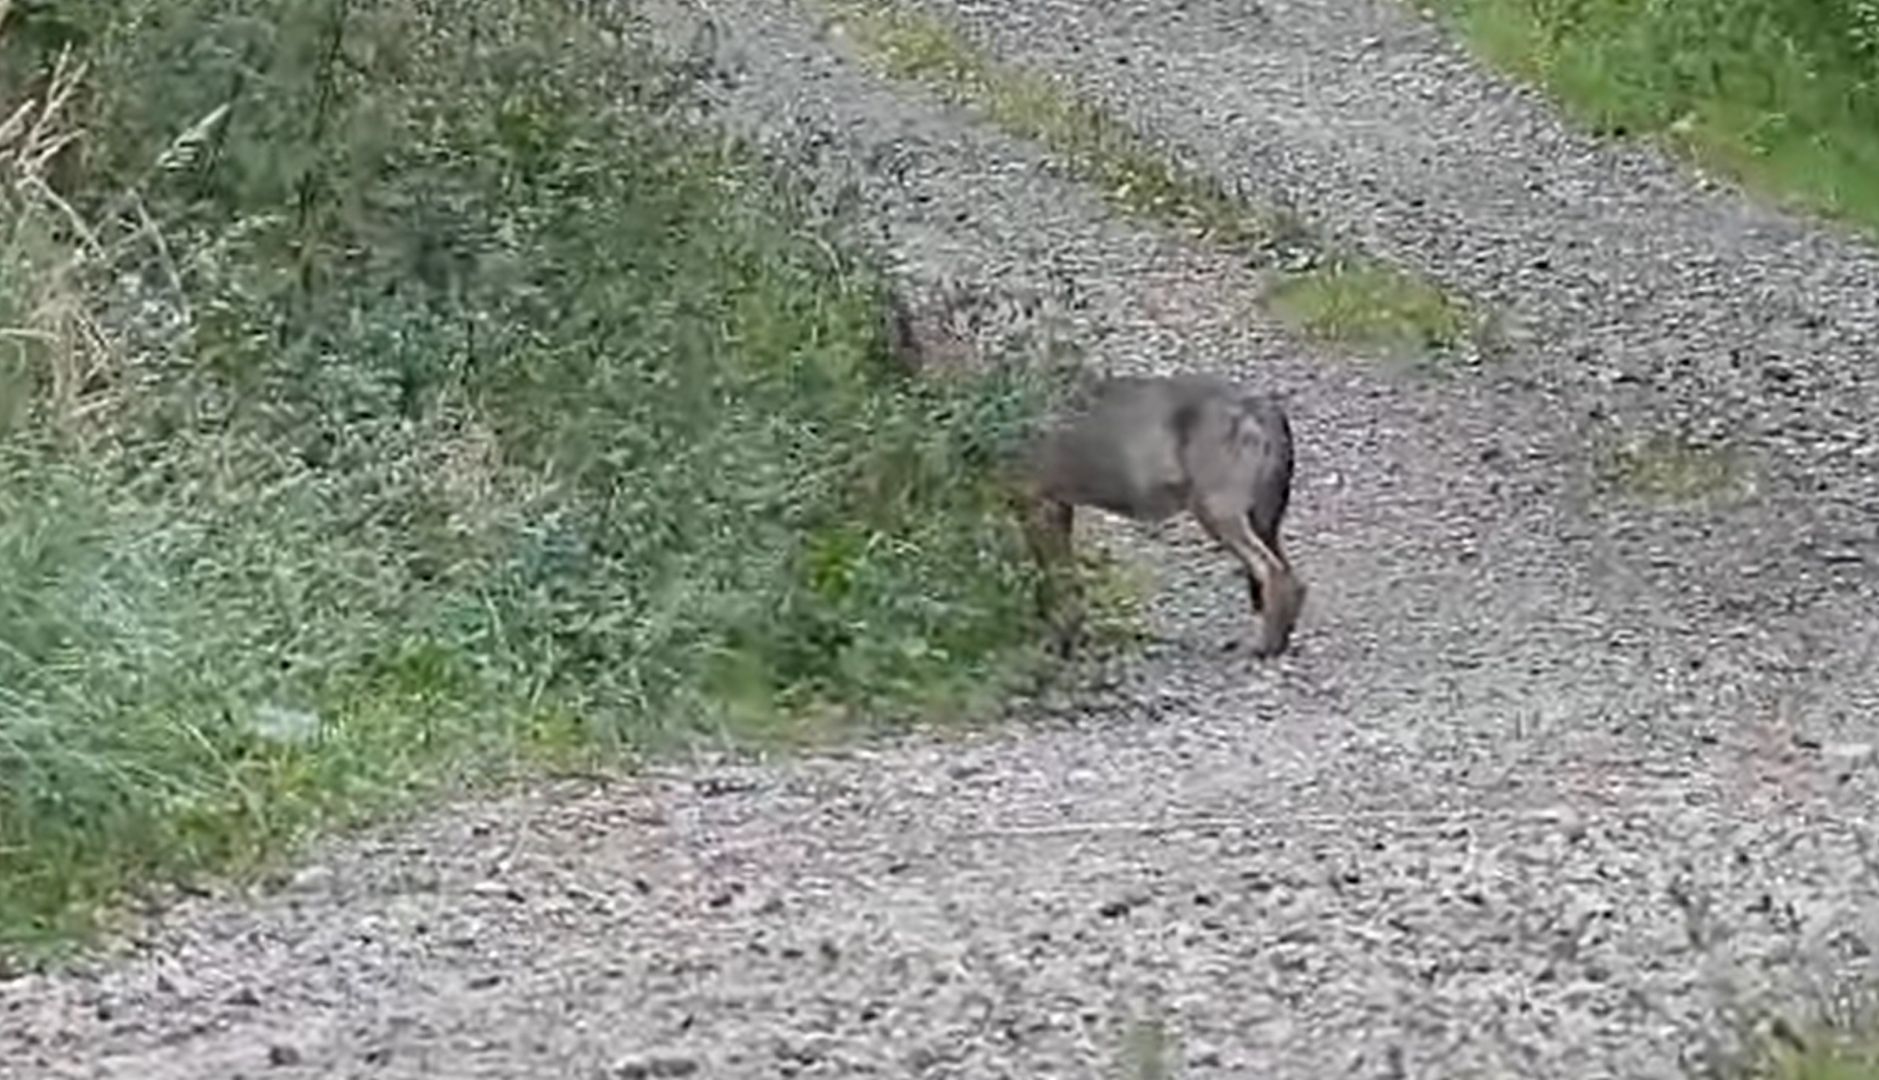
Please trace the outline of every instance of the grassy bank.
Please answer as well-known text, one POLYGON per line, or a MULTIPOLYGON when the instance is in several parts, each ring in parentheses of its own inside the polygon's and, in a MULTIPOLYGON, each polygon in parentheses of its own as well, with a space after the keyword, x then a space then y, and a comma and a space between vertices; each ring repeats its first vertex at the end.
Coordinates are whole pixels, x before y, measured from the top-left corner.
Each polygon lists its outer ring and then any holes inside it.
POLYGON ((86 928, 127 886, 256 863, 307 833, 436 787, 528 765, 645 748, 675 737, 754 738, 965 705, 1031 662, 1034 637, 1022 545, 987 467, 1037 398, 1019 379, 909 383, 884 359, 877 276, 832 245, 800 195, 733 147, 683 130, 669 117, 687 85, 634 46, 630 27, 594 25, 542 0, 136 0, 128 3, 15 4, 0 27, 0 120, 23 109, 0 137, 0 952, 26 951, 86 928))
POLYGON ((1680 151, 1769 195, 1867 228, 1879 228, 1879 5, 1869 0, 1823 0, 1811 4, 1776 0, 1695 0, 1642 4, 1627 0, 1437 0, 1470 42, 1501 67, 1544 86, 1581 122, 1602 133, 1660 136, 1680 151))

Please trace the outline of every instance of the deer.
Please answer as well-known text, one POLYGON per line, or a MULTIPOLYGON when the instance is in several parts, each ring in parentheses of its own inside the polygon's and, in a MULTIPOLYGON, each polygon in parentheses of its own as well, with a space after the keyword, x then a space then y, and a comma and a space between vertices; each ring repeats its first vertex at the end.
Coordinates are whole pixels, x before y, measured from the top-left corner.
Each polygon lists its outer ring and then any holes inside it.
MULTIPOLYGON (((1017 504, 1030 553, 1043 572, 1041 596, 1058 653, 1072 652, 1081 621, 1082 602, 1072 565, 1074 524, 1078 509, 1093 509, 1143 523, 1162 523, 1184 510, 1237 562, 1246 579, 1256 628, 1250 652, 1259 660, 1286 653, 1309 591, 1285 555, 1279 532, 1289 502, 1295 459, 1290 420, 1280 398, 1227 378, 1196 373, 1083 377, 1072 409, 1033 430, 1003 472, 1017 504)), ((943 300, 941 316, 916 311, 892 294, 885 313, 890 347, 912 373, 972 363, 973 348, 933 323, 958 306, 956 298, 943 300)))
MULTIPOLYGON (((1256 628, 1250 653, 1265 660, 1286 652, 1309 590, 1288 561, 1279 534, 1287 507, 1295 460, 1289 417, 1279 399, 1225 378, 1199 374, 1111 376, 1090 383, 1085 404, 1073 415, 1049 425, 1028 445, 1016 474, 1029 543, 1049 582, 1065 580, 1059 569, 1073 558, 1072 537, 1077 509, 1091 508, 1143 523, 1160 523, 1185 510, 1239 565, 1246 577, 1256 628)), ((1081 616, 1081 597, 1052 585, 1048 594, 1059 651, 1069 651, 1081 616)))

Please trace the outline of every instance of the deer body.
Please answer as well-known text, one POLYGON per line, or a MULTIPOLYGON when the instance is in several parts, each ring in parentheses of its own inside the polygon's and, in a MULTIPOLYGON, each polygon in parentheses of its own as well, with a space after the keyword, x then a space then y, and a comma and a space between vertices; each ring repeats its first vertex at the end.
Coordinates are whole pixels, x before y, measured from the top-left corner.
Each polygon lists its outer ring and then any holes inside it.
POLYGON ((1032 446, 1025 473, 1032 503, 1034 546, 1046 562, 1068 559, 1075 507, 1091 507, 1142 522, 1162 521, 1185 509, 1240 563, 1248 578, 1252 610, 1261 621, 1252 652, 1268 658, 1286 650, 1307 591, 1285 557, 1277 534, 1287 506, 1294 461, 1290 424, 1279 401, 1220 378, 1197 375, 1116 377, 1098 382, 1081 414, 1050 429, 1032 446))

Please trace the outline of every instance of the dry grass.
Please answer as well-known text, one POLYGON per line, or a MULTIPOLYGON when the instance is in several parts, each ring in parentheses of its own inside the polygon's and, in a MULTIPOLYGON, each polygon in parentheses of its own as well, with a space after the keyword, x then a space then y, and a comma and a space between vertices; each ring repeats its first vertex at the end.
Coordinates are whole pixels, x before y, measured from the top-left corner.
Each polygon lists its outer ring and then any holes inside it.
MULTIPOLYGON (((49 406, 70 424, 85 412, 85 389, 93 385, 107 361, 108 346, 74 281, 88 258, 98 252, 96 236, 72 206, 55 192, 45 178, 53 162, 81 133, 66 109, 87 74, 87 65, 74 61, 69 48, 60 52, 42 91, 8 110, 0 107, 0 225, 0 273, 26 279, 0 294, 0 385, 13 407, 0 407, 0 430, 25 418, 11 415, 28 399, 26 383, 38 376, 49 380, 49 406)), ((0 2, 0 35, 7 31, 8 5, 0 2)))
MULTIPOLYGON (((164 296, 139 296, 148 321, 165 322, 173 335, 187 336, 192 323, 188 300, 170 247, 135 188, 118 193, 89 219, 55 189, 50 177, 57 160, 87 134, 73 107, 93 69, 68 46, 61 48, 40 91, 8 110, 0 107, 0 238, 0 381, 1 403, 0 434, 25 422, 25 404, 35 397, 51 431, 81 442, 103 434, 121 392, 118 379, 130 341, 107 327, 113 315, 101 307, 98 283, 138 269, 154 268, 168 288, 164 296)), ((185 129, 156 158, 152 171, 173 170, 189 162, 228 112, 224 104, 185 129)), ((0 1, 0 38, 7 34, 9 5, 0 1)))

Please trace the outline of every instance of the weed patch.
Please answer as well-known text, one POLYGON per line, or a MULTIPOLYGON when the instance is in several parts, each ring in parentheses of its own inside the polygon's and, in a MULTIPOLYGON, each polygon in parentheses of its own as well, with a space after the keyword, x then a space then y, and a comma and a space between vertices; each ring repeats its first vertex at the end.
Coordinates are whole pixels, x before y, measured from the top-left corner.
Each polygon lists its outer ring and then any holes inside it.
POLYGON ((740 149, 680 127, 669 107, 688 85, 639 46, 634 30, 528 0, 138 1, 15 7, 0 32, 0 119, 23 116, 0 139, 0 951, 69 941, 139 883, 260 865, 306 835, 443 786, 699 737, 749 739, 969 707, 1037 662, 1028 559, 991 467, 1040 400, 1024 373, 922 383, 896 373, 881 335, 879 276, 836 249, 802 193, 740 149))
POLYGON ((1469 314, 1428 282, 1382 263, 1366 260, 1335 260, 1319 268, 1282 278, 1270 291, 1267 300, 1276 313, 1312 335, 1327 340, 1418 355, 1457 347, 1470 331, 1469 314))
POLYGON ((1735 492, 1742 483, 1740 462, 1727 448, 1699 445, 1668 435, 1658 434, 1628 439, 1613 445, 1604 453, 1603 472, 1607 480, 1624 495, 1649 501, 1670 504, 1692 503, 1723 497, 1735 492))

